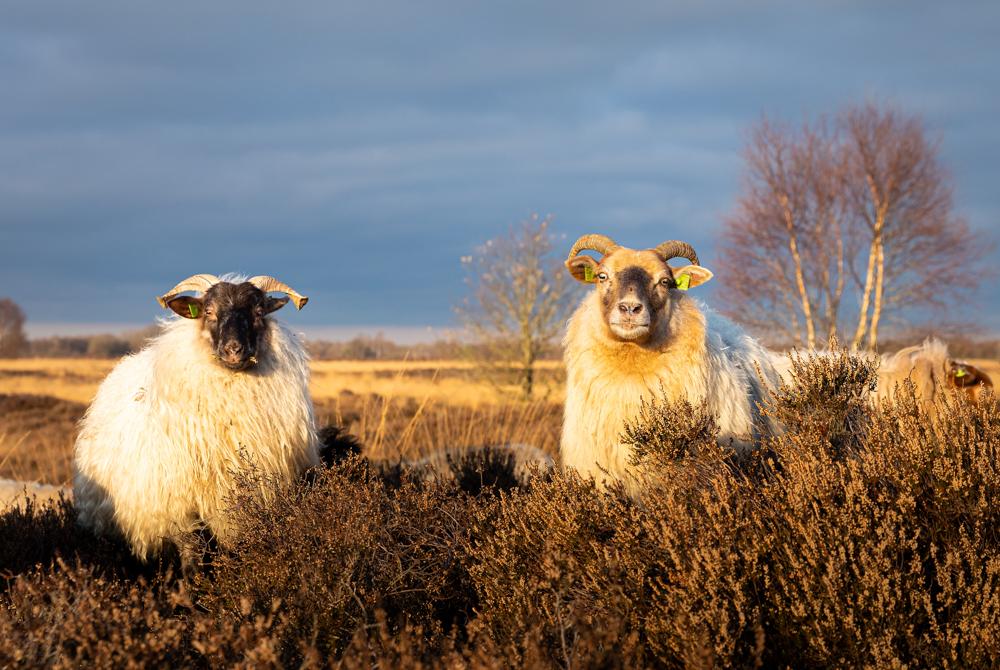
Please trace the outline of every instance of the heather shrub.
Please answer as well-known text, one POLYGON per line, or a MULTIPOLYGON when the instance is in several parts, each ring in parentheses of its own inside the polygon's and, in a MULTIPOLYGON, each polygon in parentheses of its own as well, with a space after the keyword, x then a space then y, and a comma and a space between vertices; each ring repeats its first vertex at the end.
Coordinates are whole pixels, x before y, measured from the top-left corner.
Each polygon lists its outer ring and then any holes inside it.
MULTIPOLYGON (((135 561, 124 543, 114 538, 93 536, 76 525, 76 516, 71 502, 64 498, 39 504, 29 497, 22 506, 14 506, 0 512, 0 578, 22 574, 37 568, 47 568, 60 559, 89 566, 99 573, 114 576, 128 576, 151 575, 159 568, 159 564, 144 566, 135 561)), ((7 585, 4 581, 0 581, 0 591, 7 585)))
POLYGON ((161 668, 186 656, 183 623, 172 616, 168 600, 142 580, 131 583, 111 581, 81 567, 71 567, 61 562, 53 573, 37 572, 25 575, 15 580, 0 611, 0 665, 30 667, 77 667, 83 665, 106 667, 121 666, 130 663, 161 668))
POLYGON ((246 605, 232 616, 219 619, 196 608, 183 584, 167 577, 148 582, 143 578, 124 580, 108 578, 87 567, 57 561, 52 571, 36 571, 15 578, 0 606, 0 667, 233 667, 261 668, 282 666, 278 651, 285 623, 273 612, 254 617, 246 605))
MULTIPOLYGON (((419 625, 429 637, 441 636, 447 626, 463 622, 471 606, 459 554, 474 504, 452 490, 432 485, 418 487, 404 480, 399 488, 386 486, 356 457, 337 467, 317 473, 310 482, 280 490, 267 501, 257 495, 260 482, 246 482, 233 504, 239 529, 238 538, 230 547, 211 556, 211 568, 194 576, 194 588, 201 606, 218 613, 236 612, 247 601, 256 614, 267 613, 277 601, 289 622, 289 634, 308 641, 323 656, 343 650, 358 627, 373 624, 381 611, 393 630, 419 625)), ((286 639, 286 652, 294 654, 294 639, 286 639)))
POLYGON ((698 456, 716 452, 719 429, 715 418, 704 403, 696 407, 686 400, 675 402, 655 398, 642 400, 639 413, 635 420, 626 423, 621 440, 631 451, 631 464, 637 466, 647 466, 655 469, 667 467, 679 460, 690 460, 698 456))
MULTIPOLYGON (((718 446, 716 423, 701 405, 650 401, 622 432, 644 484, 633 499, 622 485, 605 490, 571 472, 559 472, 507 493, 486 487, 474 497, 457 486, 411 480, 404 469, 368 464, 342 433, 327 433, 331 466, 290 487, 247 475, 231 502, 240 532, 224 550, 204 538, 192 537, 183 552, 205 560, 182 574, 172 559, 140 567, 114 539, 96 539, 76 529, 71 505, 65 502, 7 510, 0 521, 0 667, 463 667, 467 668, 662 667, 998 667, 1000 657, 1000 404, 993 396, 976 405, 957 394, 931 416, 906 390, 889 405, 870 404, 874 364, 838 353, 797 357, 792 382, 778 387, 765 408, 785 428, 746 459, 718 446)), ((482 414, 468 427, 450 416, 449 434, 486 434, 482 414)), ((401 440, 385 422, 383 441, 401 440)))
POLYGON ((875 391, 877 379, 877 362, 870 359, 851 355, 847 350, 837 349, 829 353, 790 353, 790 380, 778 384, 765 408, 765 412, 777 420, 787 433, 786 439, 777 441, 773 446, 779 449, 788 446, 798 452, 810 450, 819 455, 833 459, 842 459, 846 453, 859 447, 865 435, 865 428, 870 416, 869 397, 875 391))
POLYGON ((615 622, 624 602, 617 602, 611 612, 600 610, 613 596, 600 603, 584 586, 582 578, 587 569, 594 567, 596 549, 614 533, 615 515, 607 497, 601 495, 593 485, 571 473, 556 476, 526 492, 499 496, 476 515, 472 541, 468 549, 470 564, 469 569, 479 602, 476 625, 484 627, 489 637, 500 645, 511 644, 515 665, 524 661, 525 642, 535 635, 548 656, 569 659, 575 655, 575 637, 580 629, 615 622))
POLYGON ((901 666, 915 662, 938 667, 982 667, 998 663, 995 641, 1000 620, 1000 546, 994 502, 1000 494, 997 451, 1000 446, 1000 412, 995 401, 973 405, 956 396, 935 421, 924 412, 910 389, 896 404, 866 411, 852 390, 865 378, 864 369, 842 357, 834 361, 814 361, 803 369, 805 388, 791 400, 815 393, 816 404, 829 397, 826 407, 800 422, 790 422, 789 431, 774 443, 782 464, 772 480, 762 483, 758 534, 774 544, 768 558, 768 587, 763 593, 769 661, 796 666, 901 666), (843 380, 844 387, 831 384, 831 378, 843 380))
POLYGON ((701 464, 703 477, 661 480, 636 505, 620 490, 604 494, 572 473, 557 476, 527 492, 504 495, 479 514, 470 555, 470 570, 479 600, 475 625, 485 627, 497 645, 511 644, 519 661, 533 648, 525 643, 537 640, 549 659, 564 666, 633 667, 665 664, 692 667, 728 666, 759 658, 762 644, 761 615, 754 598, 766 545, 757 544, 752 521, 753 501, 742 493, 746 486, 723 461, 714 458, 701 464))

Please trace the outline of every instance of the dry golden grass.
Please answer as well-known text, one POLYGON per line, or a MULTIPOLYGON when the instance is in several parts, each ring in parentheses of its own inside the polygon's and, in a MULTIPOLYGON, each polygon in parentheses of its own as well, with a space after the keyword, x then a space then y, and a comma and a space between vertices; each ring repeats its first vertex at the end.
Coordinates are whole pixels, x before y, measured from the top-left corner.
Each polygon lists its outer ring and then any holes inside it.
MULTIPOLYGON (((312 394, 318 400, 336 398, 346 391, 362 395, 372 394, 386 397, 415 399, 421 401, 427 400, 468 407, 505 403, 516 393, 517 385, 511 384, 498 388, 478 378, 472 365, 464 361, 440 361, 420 362, 398 361, 317 361, 312 364, 312 394)), ((561 374, 562 364, 557 361, 543 361, 538 364, 538 381, 535 396, 557 402, 562 400, 561 374)))
POLYGON ((108 374, 117 361, 106 359, 0 359, 0 394, 27 394, 49 396, 73 402, 89 403, 103 378, 108 374))
MULTIPOLYGON (((389 397, 439 401, 468 407, 501 403, 509 399, 495 387, 476 378, 472 364, 462 361, 317 361, 312 364, 313 373, 312 392, 317 401, 338 398, 345 390, 360 395, 374 394, 389 397)), ((103 379, 117 361, 101 359, 44 359, 0 359, 0 394, 28 394, 49 396, 73 402, 89 403, 103 379)), ((539 362, 538 395, 557 402, 561 400, 562 389, 559 381, 562 363, 555 361, 539 362)), ((503 392, 514 393, 516 386, 501 387, 503 392)))
POLYGON ((72 470, 72 451, 77 422, 85 410, 84 404, 41 395, 7 395, 0 392, 0 478, 44 482, 59 485, 69 484, 72 470))
MULTIPOLYGON (((508 394, 475 377, 471 364, 463 361, 314 361, 312 390, 320 424, 343 424, 365 444, 370 455, 382 457, 416 456, 435 446, 514 442, 528 443, 555 454, 557 449, 563 393, 561 363, 552 360, 540 363, 538 400, 528 405, 511 401, 515 388, 507 387, 508 394)), ((99 359, 0 359, 0 396, 26 393, 37 397, 0 404, 0 477, 41 481, 54 484, 67 484, 70 478, 75 424, 115 361, 99 359)), ((1000 380, 1000 361, 972 360, 974 364, 1000 380)))
MULTIPOLYGON (((369 455, 379 457, 418 456, 439 445, 456 446, 514 442, 532 444, 555 455, 561 422, 561 366, 556 362, 540 363, 538 400, 529 404, 514 402, 514 387, 502 391, 475 377, 471 364, 461 361, 408 362, 404 361, 315 361, 312 389, 320 425, 341 424, 361 439, 369 455)), ((0 359, 0 477, 65 485, 70 482, 76 423, 115 361, 92 359, 0 359)))

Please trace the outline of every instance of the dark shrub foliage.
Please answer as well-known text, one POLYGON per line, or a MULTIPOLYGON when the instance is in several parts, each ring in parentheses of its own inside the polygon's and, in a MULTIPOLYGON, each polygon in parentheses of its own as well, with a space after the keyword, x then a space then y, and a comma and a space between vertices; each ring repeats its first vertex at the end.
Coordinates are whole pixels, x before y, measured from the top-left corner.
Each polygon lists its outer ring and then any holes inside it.
POLYGON ((704 404, 697 408, 685 400, 675 403, 642 399, 639 415, 635 420, 626 424, 622 438, 623 443, 632 449, 632 464, 638 466, 645 465, 654 467, 666 465, 678 460, 707 454, 716 450, 719 429, 715 418, 704 404))
MULTIPOLYGON (((6 578, 27 572, 37 567, 47 567, 57 560, 71 560, 92 567, 101 574, 124 577, 154 574, 158 565, 143 566, 133 559, 126 545, 117 539, 104 537, 97 538, 78 527, 71 502, 61 498, 60 500, 39 505, 29 498, 23 506, 13 507, 0 513, 0 578, 6 578)), ((0 580, 0 590, 5 584, 0 580)))
MULTIPOLYGON (((389 489, 356 457, 339 468, 318 473, 311 484, 279 492, 270 502, 262 502, 256 494, 257 484, 249 485, 235 502, 241 537, 232 547, 212 557, 211 570, 197 575, 194 585, 200 605, 218 613, 235 612, 247 601, 255 613, 265 613, 278 601, 297 634, 303 635, 323 656, 341 650, 350 642, 356 628, 374 624, 379 611, 394 630, 405 625, 420 626, 430 638, 441 634, 445 627, 464 621, 472 605, 459 552, 468 532, 474 505, 453 491, 432 486, 417 487, 404 481, 399 489, 389 489)), ((290 649, 295 640, 286 640, 290 649)))
POLYGON ((974 406, 957 396, 934 418, 906 394, 891 406, 870 408, 866 397, 873 376, 871 366, 834 354, 798 360, 795 383, 779 388, 766 410, 782 420, 786 431, 763 445, 765 467, 745 467, 715 445, 715 424, 697 405, 650 402, 624 433, 649 484, 635 501, 620 488, 603 491, 572 473, 558 473, 524 488, 471 496, 454 483, 410 482, 406 472, 394 469, 387 483, 383 471, 364 462, 340 433, 325 435, 333 463, 298 485, 282 488, 249 478, 232 502, 242 530, 235 544, 222 550, 193 538, 206 564, 181 578, 174 563, 136 567, 115 541, 91 538, 75 528, 71 507, 64 503, 0 514, 0 666, 299 667, 609 667, 998 667, 1000 657, 1000 404, 993 398, 974 406))
MULTIPOLYGON (((936 421, 927 416, 911 394, 897 404, 868 414, 865 422, 851 424, 860 434, 845 433, 845 442, 857 444, 848 456, 837 461, 815 446, 814 424, 799 425, 778 442, 783 469, 760 490, 759 536, 769 535, 775 545, 769 556, 770 587, 762 600, 772 642, 767 645, 772 660, 797 666, 897 666, 914 662, 941 667, 994 667, 1000 658, 992 641, 1000 631, 1000 540, 995 502, 1000 494, 1000 409, 994 399, 976 406, 957 397, 936 421)), ((837 441, 827 447, 840 454, 837 441)), ((825 380, 822 369, 812 379, 825 380)))
POLYGON ((479 598, 477 625, 486 626, 495 639, 539 643, 547 656, 571 666, 718 665, 735 656, 751 660, 759 657, 762 634, 760 610, 753 597, 765 548, 753 534, 753 504, 746 487, 720 459, 702 462, 701 478, 660 479, 636 505, 619 490, 604 494, 572 474, 558 476, 528 492, 504 496, 479 514, 470 568, 479 598))
POLYGON ((195 607, 183 584, 172 582, 168 574, 151 583, 141 579, 126 581, 109 579, 82 565, 71 566, 59 561, 52 572, 34 572, 21 576, 13 583, 0 610, 0 667, 227 667, 233 665, 250 668, 282 666, 278 651, 285 625, 275 612, 254 616, 247 605, 226 618, 216 618, 195 607))
POLYGON ((781 449, 793 442, 795 450, 811 450, 839 460, 851 449, 857 449, 862 443, 870 415, 868 397, 875 391, 877 379, 877 363, 867 359, 852 356, 845 350, 836 350, 830 354, 790 354, 792 382, 780 383, 767 410, 795 439, 776 442, 781 449))

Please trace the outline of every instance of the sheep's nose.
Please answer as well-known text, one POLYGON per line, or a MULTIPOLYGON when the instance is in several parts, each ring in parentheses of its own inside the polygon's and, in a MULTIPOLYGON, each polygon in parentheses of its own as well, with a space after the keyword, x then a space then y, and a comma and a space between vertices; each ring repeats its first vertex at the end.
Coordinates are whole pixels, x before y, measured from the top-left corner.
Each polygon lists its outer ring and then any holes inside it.
POLYGON ((234 357, 238 356, 242 354, 244 350, 244 348, 242 344, 236 341, 230 341, 224 345, 223 350, 226 355, 234 357))
POLYGON ((643 310, 643 306, 641 302, 625 301, 618 302, 618 310, 626 315, 639 315, 643 310))

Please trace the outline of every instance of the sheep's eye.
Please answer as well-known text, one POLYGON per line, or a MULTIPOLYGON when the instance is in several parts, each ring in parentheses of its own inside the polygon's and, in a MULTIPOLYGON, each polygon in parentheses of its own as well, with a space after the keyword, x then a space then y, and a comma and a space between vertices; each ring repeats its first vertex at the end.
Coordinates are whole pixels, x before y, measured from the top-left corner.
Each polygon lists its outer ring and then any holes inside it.
POLYGON ((671 283, 671 279, 668 277, 664 277, 666 278, 661 279, 659 283, 664 286, 670 287, 671 283))
POLYGON ((597 276, 600 281, 605 281, 609 278, 608 277, 607 273, 602 272, 597 275, 597 276))

